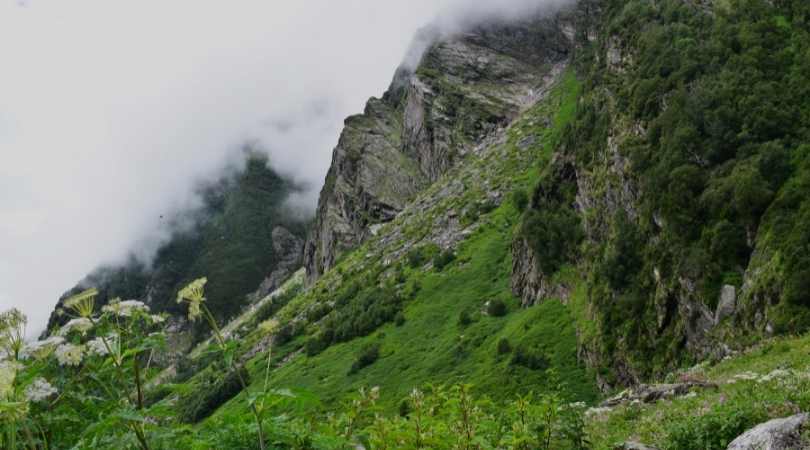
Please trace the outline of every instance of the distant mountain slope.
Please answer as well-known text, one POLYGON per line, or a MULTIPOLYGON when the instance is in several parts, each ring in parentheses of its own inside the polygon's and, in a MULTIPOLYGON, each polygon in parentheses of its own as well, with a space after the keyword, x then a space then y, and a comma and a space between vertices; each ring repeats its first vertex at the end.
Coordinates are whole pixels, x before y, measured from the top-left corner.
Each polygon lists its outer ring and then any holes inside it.
MULTIPOLYGON (((273 171, 264 155, 250 154, 243 172, 204 186, 200 191, 204 206, 181 220, 193 224, 174 232, 171 238, 159 248, 150 267, 132 258, 125 264, 117 267, 101 267, 64 295, 62 299, 90 285, 101 291, 96 303, 104 304, 113 297, 142 299, 155 311, 172 313, 182 325, 185 309, 174 301, 176 292, 192 279, 206 275, 210 281, 207 300, 214 314, 222 318, 232 317, 248 303, 262 297, 277 287, 300 266, 307 225, 299 213, 286 209, 285 200, 299 188, 273 171)), ((64 320, 57 312, 49 320, 49 330, 64 320)))

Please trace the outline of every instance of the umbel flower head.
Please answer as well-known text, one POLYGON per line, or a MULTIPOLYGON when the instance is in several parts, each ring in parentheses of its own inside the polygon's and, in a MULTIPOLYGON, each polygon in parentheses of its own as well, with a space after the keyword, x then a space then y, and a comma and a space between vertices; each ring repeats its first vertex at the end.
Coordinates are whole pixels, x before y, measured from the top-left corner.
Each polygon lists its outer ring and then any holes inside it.
POLYGON ((142 302, 137 300, 131 300, 121 301, 120 298, 116 298, 102 308, 102 311, 116 315, 120 317, 131 317, 137 312, 149 313, 149 307, 142 302))
POLYGON ((90 288, 80 293, 70 297, 64 301, 64 305, 75 312, 79 317, 88 318, 92 315, 94 307, 95 298, 98 294, 98 290, 94 288, 90 288))
POLYGON ((207 282, 207 278, 203 277, 195 280, 179 291, 177 297, 177 303, 181 303, 185 301, 189 303, 189 309, 188 316, 189 320, 194 321, 200 316, 201 311, 200 307, 202 302, 205 301, 204 292, 204 287, 207 282))
POLYGON ((27 319, 25 315, 15 308, 13 308, 1 314, 0 315, 0 347, 4 350, 6 354, 16 357, 18 356, 23 346, 25 333, 25 326, 27 323, 27 319))
POLYGON ((113 333, 106 336, 106 338, 98 337, 87 342, 87 351, 89 355, 93 355, 104 356, 108 355, 111 351, 116 352, 118 347, 118 334, 113 333))
POLYGON ((75 330, 79 332, 84 336, 93 326, 93 322, 88 318, 84 317, 80 317, 71 320, 63 326, 61 328, 58 333, 61 336, 67 336, 70 332, 75 330))
POLYGON ((13 388, 17 373, 20 368, 20 364, 13 361, 4 361, 0 363, 0 402, 8 399, 13 392, 13 388))
POLYGON ((56 357, 60 365, 65 366, 78 366, 82 361, 84 349, 83 346, 67 343, 58 347, 55 352, 56 357))
POLYGON ((57 346, 64 343, 65 339, 60 336, 52 336, 47 339, 29 343, 24 346, 20 356, 24 359, 33 358, 39 360, 44 359, 51 355, 57 346))
POLYGON ((34 402, 38 402, 46 399, 52 395, 57 393, 57 389, 48 382, 44 378, 38 377, 29 385, 25 389, 25 396, 27 401, 34 402))

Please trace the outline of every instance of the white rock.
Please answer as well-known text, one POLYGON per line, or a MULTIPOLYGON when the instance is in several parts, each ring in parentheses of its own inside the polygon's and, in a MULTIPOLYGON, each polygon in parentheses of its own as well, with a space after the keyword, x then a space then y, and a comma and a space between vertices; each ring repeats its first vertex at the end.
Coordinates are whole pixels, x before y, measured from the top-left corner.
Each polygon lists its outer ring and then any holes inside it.
POLYGON ((805 413, 785 418, 775 419, 759 425, 747 431, 730 443, 726 450, 807 450, 808 446, 802 445, 801 438, 802 429, 806 426, 809 416, 805 413))

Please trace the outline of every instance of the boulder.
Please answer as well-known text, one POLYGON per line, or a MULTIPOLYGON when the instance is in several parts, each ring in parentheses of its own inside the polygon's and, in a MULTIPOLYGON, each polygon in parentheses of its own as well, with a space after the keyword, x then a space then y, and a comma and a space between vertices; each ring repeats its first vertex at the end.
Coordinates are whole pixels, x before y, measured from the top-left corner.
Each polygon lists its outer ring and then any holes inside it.
POLYGON ((807 442, 802 443, 802 429, 806 427, 810 417, 806 412, 785 418, 775 419, 756 426, 738 437, 728 445, 727 450, 809 450, 810 446, 807 442))

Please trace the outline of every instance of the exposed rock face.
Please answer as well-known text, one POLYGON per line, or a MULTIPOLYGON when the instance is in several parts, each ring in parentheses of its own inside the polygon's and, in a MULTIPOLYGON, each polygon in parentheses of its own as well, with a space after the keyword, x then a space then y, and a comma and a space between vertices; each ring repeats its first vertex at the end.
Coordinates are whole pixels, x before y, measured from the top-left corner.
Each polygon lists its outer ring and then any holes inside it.
POLYGON ((341 253, 359 244, 371 235, 372 227, 391 221, 416 195, 447 172, 455 163, 488 136, 505 126, 525 107, 533 103, 542 93, 545 77, 554 66, 567 59, 573 46, 571 16, 570 12, 553 17, 535 17, 517 23, 482 26, 461 34, 442 38, 430 45, 415 72, 403 67, 397 73, 391 86, 382 98, 369 100, 364 113, 347 119, 320 197, 314 229, 305 250, 305 264, 310 281, 317 278, 332 266, 341 253))
POLYGON ((771 420, 755 427, 741 435, 729 444, 726 450, 807 450, 810 446, 806 441, 802 442, 802 431, 807 426, 810 416, 805 413, 785 418, 771 420))
POLYGON ((516 239, 513 243, 512 248, 513 260, 511 281, 513 292, 517 297, 521 298, 522 306, 527 307, 536 304, 544 299, 555 298, 562 300, 563 302, 567 301, 570 295, 570 287, 563 284, 554 283, 542 274, 539 266, 538 257, 526 239, 516 239))
POLYGON ((632 441, 628 441, 619 445, 614 448, 614 450, 658 450, 654 447, 649 446, 636 442, 632 441))
POLYGON ((733 316, 736 310, 736 288, 730 285, 726 285, 722 287, 720 299, 715 315, 715 323, 719 324, 725 318, 733 316))
POLYGON ((636 402, 647 403, 653 403, 659 400, 682 396, 686 395, 695 390, 700 389, 718 389, 717 385, 712 383, 698 382, 685 382, 683 383, 647 385, 642 384, 630 389, 626 390, 615 396, 604 401, 600 406, 603 407, 613 407, 618 405, 636 402))
POLYGON ((276 264, 274 269, 263 281, 257 290, 253 295, 255 300, 262 298, 279 288, 283 282, 287 280, 293 273, 301 267, 303 259, 304 240, 292 233, 284 227, 279 226, 274 228, 271 234, 273 248, 276 258, 276 264))

